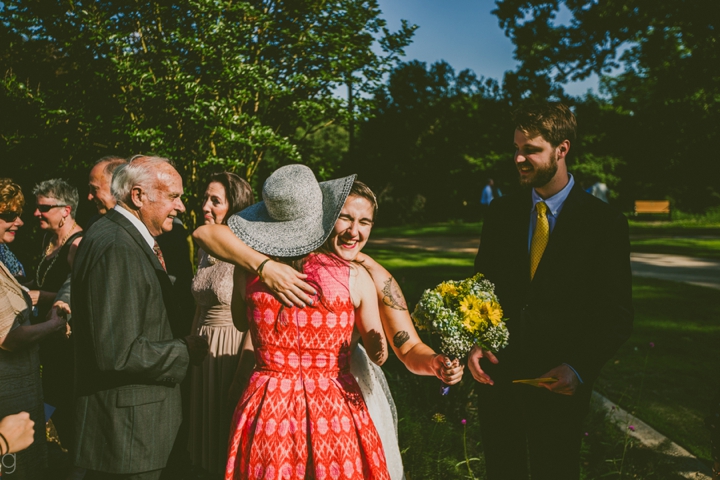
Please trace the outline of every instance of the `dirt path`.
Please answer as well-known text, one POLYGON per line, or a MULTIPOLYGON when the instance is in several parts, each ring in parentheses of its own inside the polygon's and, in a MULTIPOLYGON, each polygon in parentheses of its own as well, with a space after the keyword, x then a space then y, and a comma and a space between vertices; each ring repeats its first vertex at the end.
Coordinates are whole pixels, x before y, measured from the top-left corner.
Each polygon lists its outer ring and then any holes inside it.
MULTIPOLYGON (((720 290, 720 261, 711 259, 697 258, 675 255, 644 253, 631 253, 632 275, 686 283, 720 290)), ((395 247, 437 252, 448 252, 466 254, 472 258, 476 254, 479 243, 479 237, 463 237, 430 236, 426 237, 407 237, 397 238, 387 237, 371 238, 367 245, 372 248, 395 247)))

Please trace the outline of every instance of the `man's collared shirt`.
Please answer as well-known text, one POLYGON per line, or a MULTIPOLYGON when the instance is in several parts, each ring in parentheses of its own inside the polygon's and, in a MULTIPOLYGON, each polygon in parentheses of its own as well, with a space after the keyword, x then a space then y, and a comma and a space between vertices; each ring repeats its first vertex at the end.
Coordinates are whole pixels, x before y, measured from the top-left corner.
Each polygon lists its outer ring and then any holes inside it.
POLYGON ((568 184, 560 191, 547 199, 541 198, 533 188, 532 191, 532 205, 528 237, 528 254, 530 251, 532 239, 537 221, 537 213, 536 204, 543 200, 547 206, 547 211, 546 215, 548 219, 550 233, 552 234, 558 217, 561 212, 567 198, 574 185, 574 179, 572 175, 568 173, 569 179, 568 184))
POLYGON ((117 212, 121 214, 131 222, 139 232, 148 244, 151 250, 153 249, 155 243, 155 239, 150 233, 148 229, 142 221, 128 210, 123 207, 118 203, 114 208, 117 212))

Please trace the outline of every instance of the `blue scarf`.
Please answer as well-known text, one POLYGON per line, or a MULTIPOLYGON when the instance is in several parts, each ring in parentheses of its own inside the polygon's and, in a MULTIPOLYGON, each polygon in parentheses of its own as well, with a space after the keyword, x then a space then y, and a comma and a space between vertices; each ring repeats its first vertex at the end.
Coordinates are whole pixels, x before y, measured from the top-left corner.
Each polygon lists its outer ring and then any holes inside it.
POLYGON ((2 262, 14 277, 25 277, 26 275, 23 266, 14 254, 10 251, 9 247, 5 244, 0 244, 0 262, 2 262))

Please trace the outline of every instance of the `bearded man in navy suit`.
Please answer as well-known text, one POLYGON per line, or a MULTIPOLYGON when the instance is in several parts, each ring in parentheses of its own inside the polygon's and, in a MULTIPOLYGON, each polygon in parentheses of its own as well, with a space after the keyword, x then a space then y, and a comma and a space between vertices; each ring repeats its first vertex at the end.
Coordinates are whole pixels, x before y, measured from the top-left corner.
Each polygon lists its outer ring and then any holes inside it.
POLYGON ((582 189, 568 172, 566 158, 575 139, 576 123, 574 115, 564 104, 551 103, 517 111, 515 118, 515 164, 523 187, 530 187, 521 193, 502 197, 493 201, 486 214, 475 269, 495 284, 498 297, 509 321, 510 345, 496 354, 475 347, 468 357, 468 368, 479 383, 477 387, 481 428, 488 478, 494 480, 539 479, 578 479, 583 417, 587 414, 593 384, 603 365, 630 336, 633 321, 628 226, 624 216, 582 189), (518 379, 550 379, 533 385, 512 382, 518 379))

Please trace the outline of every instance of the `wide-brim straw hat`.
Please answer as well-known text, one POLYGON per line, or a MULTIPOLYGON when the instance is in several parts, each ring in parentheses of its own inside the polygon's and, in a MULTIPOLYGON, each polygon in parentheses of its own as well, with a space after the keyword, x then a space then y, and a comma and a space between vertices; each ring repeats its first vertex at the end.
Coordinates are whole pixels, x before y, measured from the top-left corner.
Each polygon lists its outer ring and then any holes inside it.
POLYGON ((247 245, 257 251, 271 256, 286 257, 295 257, 304 255, 313 251, 322 245, 331 233, 353 185, 355 175, 318 183, 311 169, 304 165, 294 164, 279 168, 265 181, 262 192, 263 200, 231 216, 227 223, 233 232, 247 245))

